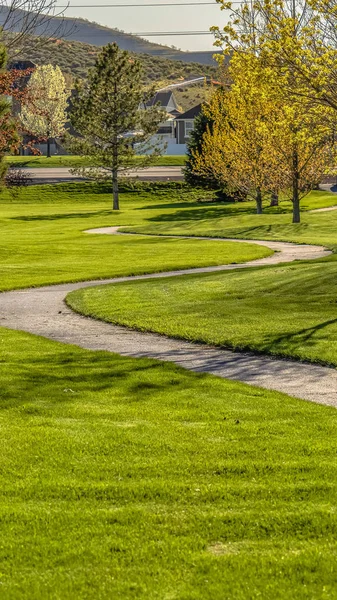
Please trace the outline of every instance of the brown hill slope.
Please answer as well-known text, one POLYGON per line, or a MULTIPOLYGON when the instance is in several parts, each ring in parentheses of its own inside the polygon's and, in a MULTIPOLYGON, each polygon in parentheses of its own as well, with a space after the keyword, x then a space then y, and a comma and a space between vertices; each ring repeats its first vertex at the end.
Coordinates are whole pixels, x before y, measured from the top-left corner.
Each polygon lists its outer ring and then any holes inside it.
MULTIPOLYGON (((50 40, 40 47, 29 50, 29 49, 22 51, 20 58, 30 60, 39 65, 51 63, 55 66, 58 65, 64 73, 70 75, 74 78, 85 78, 89 68, 93 66, 96 58, 100 50, 97 46, 66 40, 50 40)), ((146 82, 167 80, 178 81, 181 79, 189 79, 193 77, 204 76, 215 77, 217 70, 215 66, 209 66, 196 63, 188 63, 184 62, 147 54, 136 54, 137 57, 143 65, 146 82)))
MULTIPOLYGON (((92 46, 102 46, 108 43, 115 42, 123 49, 137 53, 148 54, 186 62, 195 62, 206 65, 214 65, 213 52, 186 52, 150 42, 140 37, 129 34, 117 29, 106 27, 102 25, 79 18, 70 18, 66 17, 63 21, 60 17, 51 17, 47 24, 37 21, 34 31, 34 35, 39 36, 54 36, 57 30, 57 38, 61 37, 69 41, 76 41, 88 44, 92 46)), ((9 30, 18 31, 21 27, 23 21, 28 22, 30 17, 26 11, 18 9, 5 27, 9 30)), ((5 23, 8 15, 8 8, 0 3, 0 26, 5 23)))

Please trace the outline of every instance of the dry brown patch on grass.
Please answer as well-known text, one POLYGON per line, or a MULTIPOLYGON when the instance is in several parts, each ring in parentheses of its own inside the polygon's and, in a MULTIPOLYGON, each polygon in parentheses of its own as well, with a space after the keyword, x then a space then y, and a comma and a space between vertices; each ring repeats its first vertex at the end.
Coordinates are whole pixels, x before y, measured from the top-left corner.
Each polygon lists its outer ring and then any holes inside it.
POLYGON ((215 556, 221 556, 231 554, 237 554, 239 553, 241 548, 240 549, 241 544, 229 542, 225 544, 221 542, 214 542, 208 546, 207 551, 211 554, 215 556))

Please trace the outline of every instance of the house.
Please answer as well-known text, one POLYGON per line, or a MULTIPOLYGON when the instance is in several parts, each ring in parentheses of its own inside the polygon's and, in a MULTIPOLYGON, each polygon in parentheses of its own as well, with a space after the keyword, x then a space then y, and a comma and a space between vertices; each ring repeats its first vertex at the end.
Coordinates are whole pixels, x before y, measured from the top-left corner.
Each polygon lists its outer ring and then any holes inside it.
POLYGON ((148 108, 157 105, 167 112, 167 118, 160 125, 156 135, 159 136, 160 141, 167 143, 171 142, 175 143, 175 117, 180 114, 179 108, 174 93, 170 90, 162 90, 164 91, 159 91, 146 103, 145 107, 148 108))
POLYGON ((187 144, 189 136, 194 127, 195 118, 201 113, 202 104, 200 104, 183 113, 177 115, 175 120, 176 124, 176 142, 178 145, 187 144))
POLYGON ((168 90, 158 91, 146 104, 146 108, 153 106, 158 105, 164 109, 168 113, 174 116, 179 113, 179 108, 173 92, 174 91, 168 90))

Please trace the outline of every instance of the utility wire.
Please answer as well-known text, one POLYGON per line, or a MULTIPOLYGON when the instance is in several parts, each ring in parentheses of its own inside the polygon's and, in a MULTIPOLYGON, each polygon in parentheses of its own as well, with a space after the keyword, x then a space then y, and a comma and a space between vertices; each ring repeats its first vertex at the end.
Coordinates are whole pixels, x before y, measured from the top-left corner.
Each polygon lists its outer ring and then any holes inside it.
POLYGON ((207 31, 187 31, 185 32, 145 32, 131 33, 131 35, 136 36, 148 36, 146 37, 155 36, 155 37, 162 36, 170 36, 174 35, 176 36, 195 35, 214 35, 213 32, 207 31))
MULTIPOLYGON (((136 7, 140 8, 153 7, 183 6, 199 6, 210 5, 217 6, 217 2, 184 2, 158 3, 136 4, 105 4, 99 5, 95 4, 89 5, 80 5, 82 4, 74 5, 55 5, 55 8, 104 8, 117 8, 136 7)), ((242 1, 235 1, 231 4, 242 4, 242 1)))
MULTIPOLYGON (((154 37, 163 36, 169 36, 174 35, 178 36, 193 35, 214 35, 213 32, 207 31, 193 31, 171 32, 136 32, 114 31, 110 32, 104 30, 102 34, 90 34, 90 39, 95 38, 99 38, 108 36, 115 37, 116 35, 129 36, 139 36, 137 37, 146 36, 156 36, 154 37)), ((76 41, 81 42, 81 40, 76 39, 72 39, 69 37, 65 39, 67 39, 70 41, 76 41)), ((89 42, 82 42, 90 44, 89 42)))

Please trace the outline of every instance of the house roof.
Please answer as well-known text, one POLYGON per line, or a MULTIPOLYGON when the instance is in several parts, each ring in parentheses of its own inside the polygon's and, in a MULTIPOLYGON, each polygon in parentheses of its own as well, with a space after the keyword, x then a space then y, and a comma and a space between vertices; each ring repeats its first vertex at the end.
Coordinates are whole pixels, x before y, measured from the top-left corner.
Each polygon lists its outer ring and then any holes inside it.
POLYGON ((201 112, 202 105, 200 102, 200 104, 192 108, 176 117, 176 120, 186 120, 193 119, 198 116, 201 112))
POLYGON ((148 101, 146 105, 149 106, 153 106, 158 103, 162 106, 164 107, 168 106, 169 103, 174 92, 170 91, 164 91, 162 92, 158 92, 148 101))
POLYGON ((175 118, 181 115, 182 114, 181 111, 177 110, 173 110, 168 113, 172 118, 175 118))
POLYGON ((14 61, 9 64, 9 70, 22 70, 35 69, 37 64, 29 60, 17 60, 19 61, 14 61))

